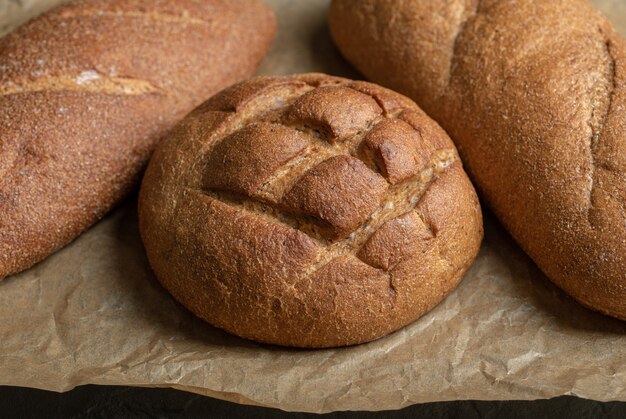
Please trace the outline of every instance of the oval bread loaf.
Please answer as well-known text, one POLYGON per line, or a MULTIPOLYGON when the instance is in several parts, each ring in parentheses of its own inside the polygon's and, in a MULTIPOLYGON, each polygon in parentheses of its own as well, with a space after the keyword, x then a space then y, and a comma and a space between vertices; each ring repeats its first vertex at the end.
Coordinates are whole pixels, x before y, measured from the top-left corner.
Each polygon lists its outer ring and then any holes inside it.
POLYGON ((275 19, 268 7, 258 0, 109 0, 83 0, 59 7, 24 25, 0 40, 0 278, 27 268, 69 242, 103 215, 129 191, 159 138, 187 113, 213 93, 234 82, 252 75, 270 45, 275 29, 275 19))
POLYGON ((425 0, 390 1, 386 0, 333 0, 329 15, 329 24, 334 39, 345 56, 369 78, 406 94, 415 100, 446 129, 456 143, 471 176, 496 214, 513 236, 550 279, 587 307, 626 320, 626 42, 610 24, 585 0, 534 0, 500 1, 455 0, 444 2, 425 0))
POLYGON ((147 169, 140 192, 139 211, 141 233, 151 265, 160 281, 180 302, 211 324, 243 337, 267 343, 303 347, 328 347, 356 344, 378 338, 408 324, 435 306, 455 287, 476 256, 482 237, 482 219, 478 201, 449 137, 409 99, 373 84, 316 74, 255 79, 230 87, 203 104, 182 122, 158 148, 147 169))

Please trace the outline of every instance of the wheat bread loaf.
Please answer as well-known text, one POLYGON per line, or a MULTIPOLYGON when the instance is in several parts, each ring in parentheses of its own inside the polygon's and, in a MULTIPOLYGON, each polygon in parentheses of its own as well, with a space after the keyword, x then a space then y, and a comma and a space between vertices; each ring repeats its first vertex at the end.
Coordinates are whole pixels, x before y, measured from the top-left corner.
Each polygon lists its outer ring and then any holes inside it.
POLYGON ((159 138, 192 109, 215 92, 234 82, 251 76, 270 45, 276 27, 272 11, 259 0, 108 0, 83 0, 61 6, 27 23, 0 40, 0 278, 27 268, 66 244, 101 217, 130 190, 159 138))
POLYGON ((318 74, 307 74, 283 77, 259 77, 236 85, 211 98, 187 117, 162 142, 151 159, 140 190, 139 207, 140 230, 151 266, 159 280, 180 302, 209 323, 243 337, 266 343, 302 347, 330 347, 356 344, 376 339, 408 324, 431 309, 453 290, 476 257, 482 237, 482 218, 477 198, 448 135, 409 99, 377 85, 318 74))
POLYGON ((365 0, 361 1, 333 0, 329 11, 329 25, 333 37, 342 52, 367 78, 397 90, 411 97, 445 128, 455 142, 470 175, 490 206, 508 230, 550 279, 584 305, 615 317, 626 318, 626 43, 609 23, 585 0, 480 0, 455 0, 443 2, 424 0, 365 0))

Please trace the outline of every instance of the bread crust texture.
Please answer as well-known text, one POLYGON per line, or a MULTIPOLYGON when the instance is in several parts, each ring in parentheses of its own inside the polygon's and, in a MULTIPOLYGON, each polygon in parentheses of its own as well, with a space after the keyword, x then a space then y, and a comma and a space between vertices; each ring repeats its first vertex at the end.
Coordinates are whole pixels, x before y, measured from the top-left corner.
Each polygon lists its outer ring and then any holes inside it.
POLYGON ((626 40, 585 0, 451 1, 409 0, 398 2, 383 0, 333 0, 329 12, 329 25, 333 38, 342 52, 367 78, 405 94, 413 99, 447 130, 457 146, 469 173, 485 200, 510 233, 550 279, 582 304, 626 321, 626 40))
POLYGON ((280 77, 258 77, 230 87, 204 103, 180 123, 159 146, 149 164, 140 190, 139 207, 140 230, 150 263, 158 279, 173 296, 201 318, 222 329, 248 339, 277 345, 316 348, 352 345, 376 339, 409 324, 433 308, 454 289, 476 257, 483 236, 482 217, 478 200, 448 135, 413 102, 402 95, 370 83, 317 74, 306 74, 280 77))
POLYGON ((158 140, 182 118, 214 93, 235 82, 251 76, 269 48, 276 26, 273 12, 259 0, 205 0, 79 0, 56 8, 25 24, 0 40, 0 279, 30 267, 69 242, 99 219, 122 199, 134 186, 158 140))

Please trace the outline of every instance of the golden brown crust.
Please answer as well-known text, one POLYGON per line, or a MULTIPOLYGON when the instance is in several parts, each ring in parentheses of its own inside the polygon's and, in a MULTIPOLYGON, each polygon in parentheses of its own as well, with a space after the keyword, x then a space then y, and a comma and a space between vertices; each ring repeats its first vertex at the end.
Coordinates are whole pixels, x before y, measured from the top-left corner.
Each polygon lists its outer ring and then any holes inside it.
POLYGON ((150 162, 140 192, 139 209, 141 233, 151 265, 160 281, 176 298, 203 319, 232 333, 262 342, 301 347, 325 347, 355 344, 375 339, 404 326, 431 309, 455 287, 476 256, 482 237, 482 221, 478 200, 449 139, 414 103, 398 94, 375 85, 317 74, 252 79, 234 86, 213 97, 187 117, 158 148, 150 162), (402 179, 380 169, 363 149, 371 136, 378 149, 398 147, 421 157, 414 162, 399 154, 385 153, 385 163, 405 174, 402 179), (389 123, 402 125, 401 131, 388 127, 389 123))
POLYGON ((330 29, 343 54, 369 78, 404 93, 413 98, 448 131, 456 143, 469 172, 502 222, 548 277, 582 303, 596 310, 626 320, 626 140, 626 41, 585 0, 522 1, 464 0, 434 2, 427 0, 410 0, 399 3, 383 0, 333 0, 329 15, 330 29))
POLYGON ((269 47, 275 28, 273 13, 260 1, 128 0, 82 0, 57 8, 26 24, 0 40, 0 278, 29 267, 70 241, 103 215, 124 196, 132 186, 158 139, 181 118, 208 96, 227 85, 251 75, 269 47))

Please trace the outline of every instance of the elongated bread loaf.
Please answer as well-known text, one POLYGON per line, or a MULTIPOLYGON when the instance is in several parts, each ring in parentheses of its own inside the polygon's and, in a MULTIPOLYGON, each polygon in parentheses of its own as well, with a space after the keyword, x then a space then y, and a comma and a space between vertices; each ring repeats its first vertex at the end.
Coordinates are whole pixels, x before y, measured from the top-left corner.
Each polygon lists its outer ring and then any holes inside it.
POLYGON ((624 39, 585 0, 453 0, 449 1, 333 0, 329 16, 330 30, 342 53, 369 78, 406 94, 414 99, 446 129, 456 143, 468 170, 491 207, 513 236, 552 280, 585 306, 626 320, 626 45, 624 39))
POLYGON ((141 188, 139 203, 140 230, 151 265, 162 284, 182 303, 211 324, 243 337, 273 344, 306 347, 348 346, 375 339, 406 325, 430 310, 455 288, 477 255, 482 237, 482 218, 477 196, 462 167, 453 144, 443 130, 408 98, 373 84, 317 74, 255 78, 230 87, 204 103, 180 123, 158 147, 149 164, 141 188))
POLYGON ((133 184, 158 139, 182 117, 214 92, 253 73, 270 45, 275 29, 273 13, 259 0, 84 0, 57 8, 26 24, 0 40, 0 278, 29 267, 64 245, 97 220, 122 198, 133 184))

